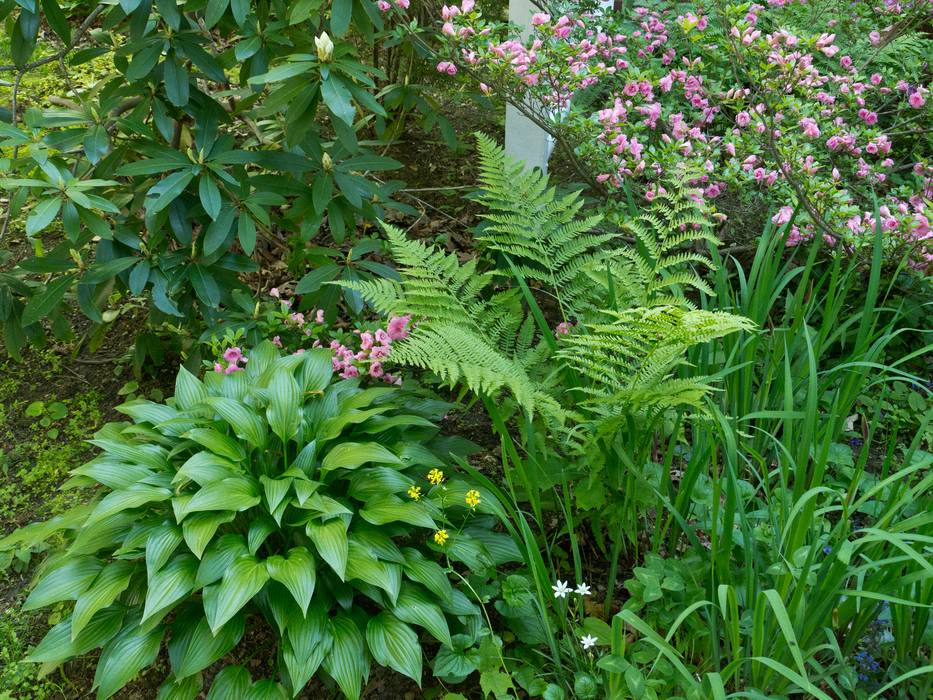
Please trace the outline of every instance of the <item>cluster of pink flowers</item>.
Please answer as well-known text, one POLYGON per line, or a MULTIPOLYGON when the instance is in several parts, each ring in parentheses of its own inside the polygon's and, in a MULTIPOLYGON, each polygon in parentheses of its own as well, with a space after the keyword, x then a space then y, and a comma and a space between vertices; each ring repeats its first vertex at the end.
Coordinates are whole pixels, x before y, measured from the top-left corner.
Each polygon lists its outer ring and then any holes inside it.
MULTIPOLYGON (((329 345, 334 353, 332 361, 334 370, 344 378, 357 377, 364 373, 373 378, 380 379, 392 384, 401 384, 401 378, 386 372, 383 367, 383 361, 388 357, 393 341, 404 339, 409 335, 411 315, 390 318, 385 329, 380 328, 375 331, 353 331, 359 340, 359 350, 355 351, 338 340, 332 340, 329 345)), ((314 347, 321 347, 320 341, 315 341, 314 347)))
MULTIPOLYGON (((770 1, 767 7, 757 3, 727 6, 727 34, 708 31, 710 18, 690 12, 674 18, 673 13, 636 7, 637 29, 613 30, 613 14, 552 17, 544 13, 534 14, 529 38, 513 37, 505 25, 487 21, 471 2, 470 13, 447 7, 442 19, 450 53, 437 70, 453 75, 461 63, 482 76, 484 93, 496 89, 542 107, 542 115, 576 143, 582 161, 597 167, 592 179, 608 188, 623 188, 649 199, 659 180, 685 181, 699 190, 698 200, 709 206, 729 188, 753 189, 781 204, 797 201, 801 188, 832 228, 853 245, 871 238, 847 225, 854 211, 863 212, 871 206, 865 194, 873 190, 911 204, 890 229, 892 246, 915 249, 914 265, 922 269, 931 263, 925 197, 932 184, 927 154, 919 151, 927 141, 909 136, 914 127, 931 118, 929 87, 859 65, 838 45, 834 32, 792 32, 779 14, 795 3, 770 1), (576 93, 597 83, 610 95, 607 103, 588 114, 576 109, 555 123, 553 109, 567 107, 576 93), (737 65, 754 67, 755 87, 728 87, 737 65), (700 42, 691 33, 704 32, 700 42)), ((930 0, 886 4, 880 20, 888 25, 867 37, 874 46, 888 40, 893 28, 931 11, 930 0)), ((806 240, 806 227, 813 224, 805 211, 799 215, 802 227, 798 241, 806 240)))
POLYGON ((223 362, 215 362, 213 368, 216 373, 232 374, 246 368, 239 365, 241 361, 244 365, 248 360, 243 354, 241 348, 234 346, 226 349, 222 356, 223 362))

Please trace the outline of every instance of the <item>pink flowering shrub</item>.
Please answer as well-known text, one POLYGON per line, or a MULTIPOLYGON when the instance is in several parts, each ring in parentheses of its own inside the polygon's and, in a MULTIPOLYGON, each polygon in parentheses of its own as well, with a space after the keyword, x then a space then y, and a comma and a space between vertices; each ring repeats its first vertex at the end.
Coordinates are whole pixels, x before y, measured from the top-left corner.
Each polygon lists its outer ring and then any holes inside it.
POLYGON ((800 1, 774 0, 766 4, 699 4, 684 14, 663 3, 605 15, 535 13, 526 39, 515 28, 484 16, 480 5, 445 6, 439 20, 445 55, 437 70, 448 75, 468 73, 486 93, 501 94, 548 128, 594 185, 612 195, 625 189, 636 200, 653 198, 658 180, 682 182, 701 189, 695 197, 714 206, 726 192, 744 199, 755 193, 774 209, 775 223, 789 226, 787 245, 795 245, 817 236, 848 255, 870 244, 877 226, 884 228, 886 249, 893 255, 909 254, 912 267, 928 272, 933 268, 933 234, 930 229, 933 165, 928 129, 933 117, 933 101, 922 70, 908 76, 877 59, 886 45, 929 20, 933 7, 931 0, 851 4, 851 19, 814 11, 800 1), (835 34, 836 22, 849 22, 846 36, 835 34), (873 193, 880 204, 876 218, 873 193))
POLYGON ((402 340, 410 334, 411 315, 390 317, 384 327, 376 324, 350 329, 340 324, 328 324, 323 309, 300 312, 293 310, 293 300, 286 297, 276 288, 271 288, 268 299, 259 301, 249 319, 226 324, 222 338, 218 338, 216 333, 204 341, 209 345, 211 357, 218 358, 204 363, 215 372, 229 374, 243 370, 248 360, 240 347, 268 338, 275 346, 299 355, 310 348, 328 347, 332 350, 333 370, 342 378, 365 377, 393 384, 401 384, 401 377, 385 370, 384 364, 390 354, 393 341, 402 340))

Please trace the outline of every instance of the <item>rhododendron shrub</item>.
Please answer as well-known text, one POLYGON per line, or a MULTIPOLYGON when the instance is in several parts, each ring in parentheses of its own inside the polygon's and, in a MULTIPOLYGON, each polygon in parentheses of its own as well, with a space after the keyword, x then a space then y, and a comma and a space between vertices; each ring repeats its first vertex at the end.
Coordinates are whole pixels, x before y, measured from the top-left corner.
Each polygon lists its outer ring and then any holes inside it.
MULTIPOLYGON (((672 3, 633 8, 632 12, 585 10, 535 14, 524 31, 485 16, 480 5, 445 6, 439 19, 444 49, 438 72, 475 77, 484 92, 501 94, 558 137, 589 181, 614 196, 626 190, 636 203, 656 197, 659 181, 672 179, 702 188, 697 197, 714 206, 726 193, 745 198, 757 193, 772 209, 773 221, 788 228, 787 245, 795 245, 819 235, 830 246, 849 254, 868 247, 878 226, 885 231, 885 247, 893 257, 908 253, 911 266, 928 272, 933 264, 930 199, 933 194, 933 159, 928 126, 933 116, 933 98, 920 73, 907 75, 878 60, 887 45, 929 20, 933 6, 928 0, 898 3, 853 3, 848 10, 861 32, 848 31, 846 44, 833 32, 834 23, 847 20, 791 2, 696 5, 691 13, 672 3)), ((719 219, 725 218, 729 208, 720 205, 719 219)))

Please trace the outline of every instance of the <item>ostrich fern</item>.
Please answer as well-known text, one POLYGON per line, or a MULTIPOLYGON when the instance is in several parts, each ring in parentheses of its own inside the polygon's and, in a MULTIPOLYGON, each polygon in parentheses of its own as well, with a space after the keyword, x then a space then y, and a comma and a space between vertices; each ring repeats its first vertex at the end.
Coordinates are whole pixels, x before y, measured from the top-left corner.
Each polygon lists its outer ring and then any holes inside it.
POLYGON ((482 216, 484 223, 477 238, 486 248, 508 256, 528 281, 532 280, 555 299, 565 320, 577 314, 593 302, 594 283, 592 278, 582 272, 587 269, 604 267, 606 258, 615 254, 617 249, 608 246, 619 236, 614 232, 592 233, 593 228, 603 219, 597 214, 581 216, 583 201, 579 191, 559 196, 546 175, 536 170, 525 170, 522 164, 510 158, 496 142, 484 135, 478 133, 477 140, 480 162, 480 190, 476 198, 487 210, 482 216))

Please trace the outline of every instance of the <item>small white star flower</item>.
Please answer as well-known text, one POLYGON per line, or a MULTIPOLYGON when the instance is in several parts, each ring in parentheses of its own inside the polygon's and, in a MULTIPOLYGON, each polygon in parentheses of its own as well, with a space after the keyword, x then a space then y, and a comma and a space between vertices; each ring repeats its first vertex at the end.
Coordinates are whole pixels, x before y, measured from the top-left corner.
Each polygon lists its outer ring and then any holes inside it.
POLYGON ((575 590, 576 593, 582 596, 586 596, 591 594, 591 587, 585 583, 580 583, 575 590))
POLYGON ((595 636, 590 635, 586 635, 581 638, 581 644, 584 650, 587 650, 596 645, 598 640, 595 636))
POLYGON ((565 598, 572 590, 566 581, 557 580, 556 585, 552 586, 554 593, 554 598, 565 598))

